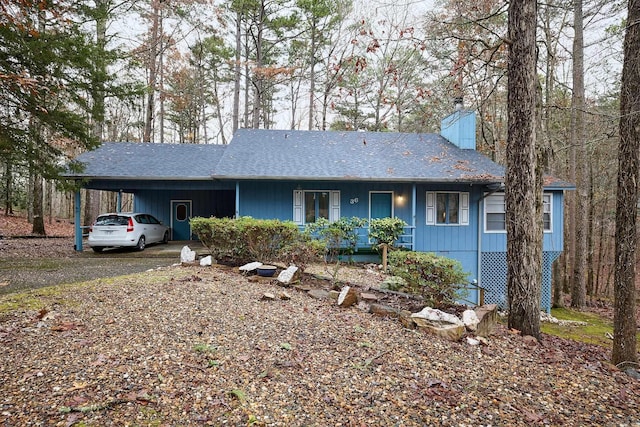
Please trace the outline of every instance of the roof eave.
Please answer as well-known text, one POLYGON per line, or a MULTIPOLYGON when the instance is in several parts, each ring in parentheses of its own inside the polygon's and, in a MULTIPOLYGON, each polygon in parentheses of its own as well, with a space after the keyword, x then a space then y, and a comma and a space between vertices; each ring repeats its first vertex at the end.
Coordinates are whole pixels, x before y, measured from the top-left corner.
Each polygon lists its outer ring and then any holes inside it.
POLYGON ((63 177, 68 179, 89 180, 97 180, 110 181, 125 180, 148 181, 210 181, 214 178, 210 176, 196 177, 186 177, 182 176, 170 177, 165 176, 159 177, 125 176, 106 176, 84 175, 63 175, 63 177))
POLYGON ((360 177, 350 176, 336 177, 300 176, 266 176, 244 175, 214 175, 213 178, 219 180, 240 180, 244 181, 253 180, 258 180, 281 181, 285 180, 292 181, 311 181, 372 182, 419 183, 459 183, 482 184, 499 183, 503 182, 503 178, 488 179, 483 177, 479 179, 467 178, 453 178, 431 177, 427 178, 417 177, 360 177))

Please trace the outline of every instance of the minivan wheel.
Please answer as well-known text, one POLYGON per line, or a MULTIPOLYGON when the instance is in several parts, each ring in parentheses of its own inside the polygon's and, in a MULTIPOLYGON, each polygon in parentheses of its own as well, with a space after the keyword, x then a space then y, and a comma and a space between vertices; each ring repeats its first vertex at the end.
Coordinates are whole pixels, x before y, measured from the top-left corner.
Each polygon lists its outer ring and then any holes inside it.
POLYGON ((102 247, 95 246, 97 247, 92 247, 92 250, 97 253, 101 253, 102 252, 104 248, 102 247))
POLYGON ((136 248, 138 251, 142 251, 144 250, 146 245, 145 237, 144 235, 140 236, 140 237, 136 246, 136 248))
POLYGON ((165 231, 162 242, 163 244, 167 244, 169 240, 169 232, 167 231, 165 231))

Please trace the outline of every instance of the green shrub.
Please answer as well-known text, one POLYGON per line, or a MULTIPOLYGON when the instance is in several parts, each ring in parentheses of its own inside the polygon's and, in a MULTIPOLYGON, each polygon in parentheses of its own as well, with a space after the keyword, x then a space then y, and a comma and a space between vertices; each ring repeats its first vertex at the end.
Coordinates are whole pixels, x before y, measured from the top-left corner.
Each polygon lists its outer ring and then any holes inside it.
POLYGON ((236 219, 195 217, 190 220, 192 229, 202 243, 217 261, 237 265, 243 264, 251 261, 293 263, 302 269, 311 261, 320 259, 324 253, 324 247, 303 234, 292 221, 262 220, 249 217, 243 217, 236 219))
POLYGON ((404 233, 404 229, 408 224, 403 220, 399 218, 380 218, 370 220, 369 234, 369 238, 373 240, 376 247, 381 244, 387 244, 392 247, 394 243, 404 233))
POLYGON ((341 217, 338 221, 330 222, 324 218, 319 218, 316 222, 307 224, 305 230, 307 234, 314 236, 326 243, 329 260, 337 260, 340 252, 342 251, 348 255, 352 255, 355 251, 359 238, 358 229, 366 226, 367 220, 359 217, 341 217))
POLYGON ((324 242, 314 239, 307 235, 301 233, 298 239, 283 247, 279 254, 279 259, 287 265, 295 265, 304 271, 309 264, 315 262, 320 262, 326 253, 326 245, 324 242))
POLYGON ((190 222, 193 233, 197 235, 201 243, 206 247, 213 258, 220 262, 228 262, 233 264, 246 262, 250 258, 243 235, 243 231, 240 222, 234 219, 210 217, 212 218, 195 217, 190 219, 190 222))
POLYGON ((272 262, 278 260, 279 255, 284 247, 290 245, 299 238, 300 232, 296 224, 290 221, 268 220, 259 220, 248 217, 243 217, 237 220, 243 233, 247 251, 251 259, 266 262, 272 262))
POLYGON ((466 284, 468 274, 463 272, 461 264, 457 261, 446 257, 439 256, 433 253, 396 250, 389 254, 389 262, 392 274, 403 278, 406 282, 406 288, 408 292, 421 295, 425 298, 425 302, 430 306, 436 308, 456 303, 456 299, 466 296, 466 284))

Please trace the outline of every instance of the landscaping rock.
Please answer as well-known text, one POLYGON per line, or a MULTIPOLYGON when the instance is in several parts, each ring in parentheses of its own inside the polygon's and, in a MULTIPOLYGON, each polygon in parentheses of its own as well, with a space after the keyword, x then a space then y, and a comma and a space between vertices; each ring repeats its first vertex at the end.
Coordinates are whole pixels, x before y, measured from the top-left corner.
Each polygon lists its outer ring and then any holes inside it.
POLYGON ((436 326, 443 325, 452 325, 465 326, 463 322, 456 316, 452 314, 444 312, 440 310, 429 307, 426 307, 418 313, 414 313, 411 315, 419 326, 421 324, 415 319, 421 319, 427 322, 432 325, 436 326))
POLYGON ((414 322, 417 324, 418 328, 426 332, 450 341, 459 341, 462 337, 465 331, 465 326, 462 324, 453 324, 435 325, 428 320, 418 317, 413 317, 414 322))
POLYGON ((279 297, 280 297, 281 300, 289 300, 291 299, 291 295, 290 294, 286 292, 282 292, 279 297))
POLYGON ((497 304, 489 304, 477 307, 473 310, 475 311, 479 321, 476 330, 476 335, 484 337, 488 337, 495 331, 497 324, 497 304))
POLYGON ((371 304, 369 310, 372 314, 383 317, 389 317, 398 318, 400 315, 400 310, 386 305, 380 304, 371 304))
POLYGON ((477 328, 479 321, 478 317, 475 311, 468 309, 470 310, 465 310, 462 315, 462 321, 466 327, 468 331, 474 332, 478 329, 477 328))
POLYGON ((365 301, 377 301, 378 299, 377 295, 370 293, 366 293, 364 292, 360 294, 360 298, 365 301))
POLYGON ((416 329, 417 325, 416 324, 411 316, 411 312, 407 310, 401 310, 399 314, 399 318, 400 322, 403 326, 404 327, 411 330, 416 329))
POLYGON ((352 288, 346 285, 339 294, 337 302, 338 306, 343 307, 350 307, 358 302, 358 295, 356 291, 352 288))
POLYGON ((239 267, 239 270, 242 272, 249 272, 254 271, 259 267, 263 265, 263 263, 259 262, 251 262, 239 267))
POLYGON ((261 300, 265 300, 272 301, 276 299, 276 297, 273 293, 265 292, 261 298, 261 300))
POLYGON ((180 260, 181 258, 181 263, 191 263, 195 261, 196 257, 196 252, 192 250, 187 246, 184 246, 181 251, 181 255, 180 260))
POLYGON ((284 285, 288 285, 299 280, 300 271, 298 267, 293 264, 286 269, 280 272, 277 278, 278 282, 284 285))
POLYGON ((200 260, 200 266, 211 266, 212 264, 212 255, 211 257, 210 255, 205 257, 200 260))
POLYGON ((308 291, 308 295, 316 299, 324 299, 328 298, 329 294, 327 291, 320 289, 310 289, 312 290, 308 291))
POLYGON ((467 344, 471 345, 472 346, 477 346, 481 344, 480 340, 479 340, 476 338, 468 336, 466 339, 467 344))
POLYGON ((465 325, 457 316, 430 307, 426 307, 419 312, 411 314, 411 317, 416 324, 418 328, 430 333, 451 341, 457 341, 461 339, 465 331, 465 325))

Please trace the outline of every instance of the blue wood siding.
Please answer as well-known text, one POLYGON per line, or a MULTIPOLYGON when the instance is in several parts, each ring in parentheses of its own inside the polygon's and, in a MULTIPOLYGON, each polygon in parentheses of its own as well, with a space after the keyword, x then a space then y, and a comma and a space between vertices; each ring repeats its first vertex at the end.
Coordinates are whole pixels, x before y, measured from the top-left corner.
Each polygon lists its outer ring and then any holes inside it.
POLYGON ((220 197, 220 190, 169 190, 165 191, 149 190, 143 190, 134 192, 134 210, 137 211, 150 213, 166 224, 171 224, 171 200, 190 200, 192 203, 192 216, 210 217, 211 216, 223 216, 220 212, 233 212, 235 207, 233 206, 235 198, 233 191, 229 190, 221 190, 226 192, 224 197, 220 197))
POLYGON ((239 184, 240 198, 239 215, 267 219, 293 220, 293 194, 296 189, 303 190, 317 190, 340 191, 340 217, 354 217, 369 218, 369 191, 394 191, 394 215, 411 225, 411 186, 399 184, 371 183, 316 182, 304 182, 244 181, 239 184), (402 202, 397 198, 402 195, 402 202))
MULTIPOLYGON (((563 230, 564 202, 564 196, 561 190, 552 192, 552 231, 543 233, 543 251, 555 252, 563 250, 563 240, 564 234, 563 230)), ((484 204, 481 204, 482 213, 481 217, 482 237, 482 252, 499 252, 506 251, 506 241, 507 237, 506 232, 494 233, 484 233, 484 204)))

